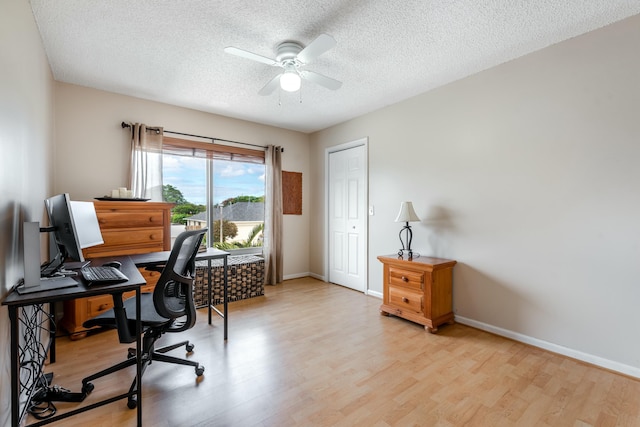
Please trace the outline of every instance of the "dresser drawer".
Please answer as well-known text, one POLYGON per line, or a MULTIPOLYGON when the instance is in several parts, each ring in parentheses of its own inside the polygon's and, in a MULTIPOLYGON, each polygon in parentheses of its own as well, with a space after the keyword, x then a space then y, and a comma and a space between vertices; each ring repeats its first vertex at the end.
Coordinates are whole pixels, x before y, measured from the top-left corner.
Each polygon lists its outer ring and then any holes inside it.
POLYGON ((89 319, 94 317, 114 307, 112 295, 100 295, 98 296, 86 298, 87 318, 89 319))
POLYGON ((156 284, 162 272, 154 271, 150 271, 143 268, 138 269, 147 283, 142 289, 142 292, 148 292, 152 291, 156 284))
POLYGON ((407 288, 390 286, 389 289, 389 304, 399 308, 417 313, 421 313, 423 310, 423 293, 413 292, 407 288))
POLYGON ((159 251, 163 251, 165 234, 163 228, 137 228, 139 229, 106 230, 102 230, 102 235, 104 244, 83 249, 83 253, 86 258, 107 257, 123 255, 129 255, 159 251))
MULTIPOLYGON (((100 295, 98 296, 86 298, 87 315, 87 319, 92 318, 114 307, 113 298, 111 295, 100 295)), ((147 285, 141 287, 141 293, 149 292, 153 292, 153 286, 147 285)), ((125 300, 135 296, 135 291, 131 291, 123 294, 123 299, 125 300)))
POLYGON ((146 227, 163 227, 163 213, 161 210, 153 211, 120 211, 101 211, 97 212, 98 220, 101 230, 114 229, 146 227))
POLYGON ((102 232, 104 243, 103 248, 109 246, 109 247, 116 246, 120 248, 124 247, 141 246, 147 246, 152 245, 162 247, 164 236, 164 231, 162 227, 156 227, 152 228, 135 228, 116 230, 111 230, 107 229, 102 232))
POLYGON ((389 267, 389 277, 390 285, 395 286, 400 286, 410 288, 410 289, 421 290, 423 289, 424 277, 424 272, 415 271, 402 269, 393 267, 389 267))

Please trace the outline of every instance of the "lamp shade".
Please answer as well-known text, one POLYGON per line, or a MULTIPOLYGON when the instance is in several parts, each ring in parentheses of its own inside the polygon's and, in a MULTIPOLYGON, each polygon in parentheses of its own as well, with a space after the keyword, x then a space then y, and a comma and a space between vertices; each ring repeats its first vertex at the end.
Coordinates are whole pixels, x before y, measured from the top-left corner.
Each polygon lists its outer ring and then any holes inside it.
POLYGON ((401 203, 400 210, 397 217, 396 216, 395 222, 419 222, 420 220, 416 213, 413 207, 412 202, 406 201, 401 203))
POLYGON ((294 92, 300 89, 301 85, 301 78, 298 73, 294 70, 287 70, 280 76, 280 85, 283 90, 290 92, 294 92))

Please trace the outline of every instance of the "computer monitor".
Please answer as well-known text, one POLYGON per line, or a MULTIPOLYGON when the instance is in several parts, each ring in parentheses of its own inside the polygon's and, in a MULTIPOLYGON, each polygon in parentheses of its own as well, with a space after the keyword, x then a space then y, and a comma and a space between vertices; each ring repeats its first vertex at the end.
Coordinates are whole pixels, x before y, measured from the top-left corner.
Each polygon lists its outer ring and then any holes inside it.
POLYGON ((82 264, 85 260, 81 249, 103 243, 102 237, 93 203, 71 201, 67 193, 54 196, 45 200, 45 206, 49 219, 50 227, 40 228, 37 222, 24 222, 24 249, 25 279, 21 285, 17 287, 18 293, 23 294, 77 286, 77 282, 71 277, 67 276, 66 268, 71 268, 69 261, 82 264), (52 232, 51 259, 40 266, 39 270, 40 280, 38 280, 38 267, 40 259, 39 232, 52 232))
POLYGON ((78 239, 82 249, 103 244, 104 244, 94 205, 92 202, 76 201, 71 201, 71 209, 78 239))
POLYGON ((49 262, 44 264, 41 270, 41 276, 48 277, 55 275, 64 265, 65 261, 85 262, 81 249, 104 243, 102 237, 93 203, 71 201, 68 194, 64 193, 49 198, 44 201, 49 218, 50 226, 44 230, 52 232, 55 252, 49 262))

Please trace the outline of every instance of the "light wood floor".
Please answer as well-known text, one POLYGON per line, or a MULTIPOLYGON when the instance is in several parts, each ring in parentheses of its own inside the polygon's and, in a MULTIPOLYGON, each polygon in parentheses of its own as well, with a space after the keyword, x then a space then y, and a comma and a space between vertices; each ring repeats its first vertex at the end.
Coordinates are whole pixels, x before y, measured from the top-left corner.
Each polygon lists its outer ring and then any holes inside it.
MULTIPOLYGON (((148 368, 143 381, 143 419, 146 426, 514 426, 640 426, 640 381, 458 324, 442 327, 437 335, 429 334, 420 326, 398 318, 379 316, 379 299, 309 278, 289 281, 276 287, 267 287, 265 296, 230 304, 229 341, 222 340, 222 320, 216 316, 213 325, 207 325, 206 309, 201 309, 197 325, 191 331, 162 338, 168 343, 187 337, 197 345, 191 357, 206 367, 204 378, 197 382, 193 368, 155 363, 148 368)), ((54 373, 54 384, 79 392, 82 377, 125 358, 127 347, 119 344, 113 330, 73 342, 65 338, 58 339, 58 363, 48 366, 54 373)), ((135 426, 135 410, 129 410, 123 400, 60 422, 65 426, 135 426)), ((95 382, 95 389, 84 404, 126 389, 133 375, 131 370, 95 382)), ((183 349, 172 353, 184 356, 183 349)))

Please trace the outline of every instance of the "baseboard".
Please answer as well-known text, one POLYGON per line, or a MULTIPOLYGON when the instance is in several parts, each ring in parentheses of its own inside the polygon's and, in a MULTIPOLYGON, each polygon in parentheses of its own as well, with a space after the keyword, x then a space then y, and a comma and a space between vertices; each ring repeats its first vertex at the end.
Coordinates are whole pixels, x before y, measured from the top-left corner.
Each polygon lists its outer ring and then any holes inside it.
MULTIPOLYGON (((311 277, 315 279, 327 282, 325 276, 313 273, 298 273, 300 274, 288 275, 283 278, 284 280, 288 280, 305 277, 311 277)), ((378 291, 366 290, 364 294, 371 296, 381 299, 383 298, 383 293, 378 291)))
POLYGON ((512 331, 474 320, 456 315, 454 320, 459 323, 466 325, 517 341, 584 362, 609 370, 640 379, 640 368, 624 364, 597 356, 555 344, 512 331))
POLYGON ((366 293, 367 295, 375 297, 381 299, 383 299, 383 293, 381 292, 369 290, 367 290, 366 293))
POLYGON ((326 281, 326 279, 324 275, 321 275, 313 273, 307 273, 307 276, 309 276, 316 279, 323 281, 326 281))
POLYGON ((289 280, 307 277, 315 277, 310 273, 306 272, 304 273, 299 273, 288 275, 283 276, 283 280, 289 280))

